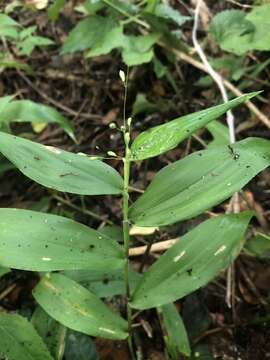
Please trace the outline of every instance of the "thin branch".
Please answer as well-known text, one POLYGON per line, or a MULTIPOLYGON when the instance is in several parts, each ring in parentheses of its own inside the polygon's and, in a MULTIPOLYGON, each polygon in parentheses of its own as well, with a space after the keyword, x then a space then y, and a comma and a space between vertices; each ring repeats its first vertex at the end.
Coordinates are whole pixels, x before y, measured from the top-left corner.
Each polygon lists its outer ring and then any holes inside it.
MULTIPOLYGON (((216 83, 219 89, 223 99, 225 103, 229 101, 228 95, 224 85, 224 81, 222 77, 215 71, 209 62, 203 50, 198 41, 197 37, 197 33, 200 15, 200 9, 202 4, 202 0, 198 0, 197 5, 195 9, 194 24, 192 32, 192 38, 194 47, 206 69, 209 74, 216 83)), ((234 117, 232 111, 228 109, 227 114, 227 123, 229 128, 229 132, 230 142, 233 143, 235 142, 235 138, 234 117)))
MULTIPOLYGON (((228 102, 229 98, 225 87, 223 78, 216 72, 209 62, 206 55, 203 50, 198 41, 197 36, 197 31, 199 23, 200 15, 200 10, 203 0, 197 0, 197 4, 195 10, 194 24, 192 34, 192 38, 195 49, 199 56, 207 71, 212 78, 216 83, 219 89, 223 99, 224 103, 228 102)), ((226 298, 226 302, 229 308, 233 307, 232 308, 234 314, 234 298, 235 286, 234 265, 232 264, 229 268, 227 272, 227 281, 226 298)), ((227 116, 227 122, 229 129, 229 138, 231 144, 235 143, 236 138, 235 133, 234 116, 232 111, 228 110, 226 114, 227 116)), ((236 192, 231 199, 231 211, 235 213, 239 213, 240 211, 239 196, 236 192)))
MULTIPOLYGON (((178 238, 176 239, 172 239, 164 241, 158 242, 152 245, 150 253, 155 252, 161 252, 168 249, 173 245, 174 245, 178 238)), ((145 246, 141 246, 132 248, 129 249, 129 256, 137 256, 144 255, 147 249, 148 245, 143 245, 145 246)))
MULTIPOLYGON (((19 70, 17 70, 17 72, 22 79, 35 91, 44 99, 56 107, 62 110, 71 115, 76 116, 78 115, 78 112, 68 107, 53 99, 46 94, 42 91, 26 76, 19 70)), ((96 120, 97 119, 101 119, 100 115, 85 113, 80 113, 80 116, 87 119, 92 119, 96 120)))

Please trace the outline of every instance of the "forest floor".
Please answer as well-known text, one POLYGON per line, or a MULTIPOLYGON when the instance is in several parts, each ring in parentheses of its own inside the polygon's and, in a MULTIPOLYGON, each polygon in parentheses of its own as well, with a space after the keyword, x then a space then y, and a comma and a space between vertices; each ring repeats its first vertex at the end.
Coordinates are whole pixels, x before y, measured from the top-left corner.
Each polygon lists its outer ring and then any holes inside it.
MULTIPOLYGON (((123 155, 124 147, 120 132, 109 128, 111 121, 121 125, 123 112, 124 90, 119 75, 119 69, 127 70, 118 53, 114 51, 108 55, 86 60, 80 54, 60 55, 56 46, 33 52, 27 63, 36 71, 31 75, 17 69, 5 69, 0 76, 0 96, 16 94, 18 99, 29 99, 53 106, 69 118, 74 126, 77 143, 71 140, 58 125, 49 125, 40 133, 33 132, 31 125, 24 123, 12 124, 12 133, 17 134, 31 133, 31 138, 39 143, 56 146, 69 151, 91 154, 105 154, 109 150, 123 155)), ((200 359, 249 360, 270 360, 270 322, 269 301, 270 264, 268 259, 241 254, 233 265, 233 301, 231 309, 226 303, 227 284, 225 272, 205 287, 179 301, 177 305, 182 314, 191 341, 201 354, 200 359)), ((156 79, 152 64, 145 64, 131 69, 128 82, 127 114, 133 114, 137 94, 144 94, 148 101, 145 111, 140 112, 133 118, 133 136, 145 129, 181 115, 212 106, 221 101, 216 86, 204 87, 196 85, 203 73, 183 60, 167 64, 174 81, 174 86, 166 78, 156 79), (149 112, 149 102, 153 108, 149 112)), ((59 193, 42 187, 28 179, 21 173, 12 169, 2 174, 0 178, 0 207, 35 209, 64 215, 95 228, 100 228, 112 221, 115 225, 121 225, 121 199, 110 196, 98 197, 82 197, 59 193), (97 214, 97 218, 90 217, 85 208, 97 214)), ((31 292, 37 281, 39 275, 15 270, 1 278, 0 286, 0 304, 2 308, 27 314, 32 311, 35 305, 31 292)), ((202 147, 197 137, 207 142, 212 136, 206 130, 202 130, 176 148, 156 159, 134 164, 131 174, 131 184, 133 188, 144 189, 158 169, 202 147)), ((241 210, 248 209, 256 210, 258 217, 251 222, 255 230, 269 233, 270 205, 269 191, 270 172, 266 170, 253 179, 241 192, 240 203, 241 210)), ((146 359, 164 359, 164 343, 161 329, 154 310, 148 310, 137 318, 136 341, 146 359)), ((67 9, 61 15, 56 23, 49 22, 45 12, 22 11, 17 17, 23 25, 37 24, 41 33, 61 43, 74 22, 74 14, 67 9)), ((249 136, 269 138, 270 130, 252 114, 244 105, 235 110, 237 134, 239 140, 249 136)), ((125 343, 94 339, 100 359, 130 359, 125 343)), ((180 236, 208 215, 204 214, 194 220, 189 220, 158 231, 147 237, 147 241, 157 242, 180 236)), ((262 81, 270 83, 268 75, 263 74, 249 86, 249 91, 260 90, 263 86, 265 103, 253 100, 264 114, 270 115, 270 85, 261 85, 262 81)), ((132 265, 135 269, 146 268, 157 257, 150 252, 147 257, 141 256, 132 258, 132 265)), ((228 201, 210 210, 216 214, 227 211, 228 201)), ((133 247, 145 244, 145 237, 139 236, 133 239, 133 247)), ((110 159, 108 163, 122 173, 121 163, 110 159)), ((259 53, 257 60, 261 63, 267 55, 259 53)), ((185 36, 190 39, 191 29, 187 26, 185 36)), ((131 202, 137 198, 138 192, 131 193, 131 202)), ((213 11, 219 7, 215 4, 213 11)))

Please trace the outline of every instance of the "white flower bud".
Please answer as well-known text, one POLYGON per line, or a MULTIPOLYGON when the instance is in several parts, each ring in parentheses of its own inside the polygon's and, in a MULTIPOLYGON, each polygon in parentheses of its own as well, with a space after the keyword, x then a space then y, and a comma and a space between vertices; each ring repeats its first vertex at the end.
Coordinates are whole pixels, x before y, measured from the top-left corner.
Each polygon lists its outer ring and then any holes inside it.
POLYGON ((122 70, 119 71, 119 76, 122 82, 125 83, 125 77, 126 79, 124 71, 122 70))

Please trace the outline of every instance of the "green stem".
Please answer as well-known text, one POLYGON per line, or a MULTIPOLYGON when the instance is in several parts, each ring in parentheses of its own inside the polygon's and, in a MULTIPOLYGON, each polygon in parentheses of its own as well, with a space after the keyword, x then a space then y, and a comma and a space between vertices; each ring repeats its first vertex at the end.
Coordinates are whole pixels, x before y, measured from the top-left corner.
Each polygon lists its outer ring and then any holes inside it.
POLYGON ((141 20, 136 16, 134 16, 128 13, 127 11, 116 5, 112 2, 109 0, 103 0, 104 3, 109 6, 113 8, 124 16, 125 16, 129 19, 133 19, 130 21, 133 21, 138 24, 144 27, 149 28, 149 25, 142 20, 141 20))
POLYGON ((129 134, 128 133, 124 134, 126 150, 125 158, 123 158, 124 166, 124 181, 123 204, 123 229, 124 245, 124 249, 126 261, 124 267, 124 278, 126 290, 127 304, 127 310, 128 332, 129 336, 128 337, 128 343, 130 352, 132 359, 136 359, 135 358, 132 341, 132 311, 129 305, 130 296, 129 275, 129 245, 130 241, 129 230, 129 220, 128 216, 129 204, 129 187, 130 165, 130 161, 129 157, 130 153, 129 146, 129 134))

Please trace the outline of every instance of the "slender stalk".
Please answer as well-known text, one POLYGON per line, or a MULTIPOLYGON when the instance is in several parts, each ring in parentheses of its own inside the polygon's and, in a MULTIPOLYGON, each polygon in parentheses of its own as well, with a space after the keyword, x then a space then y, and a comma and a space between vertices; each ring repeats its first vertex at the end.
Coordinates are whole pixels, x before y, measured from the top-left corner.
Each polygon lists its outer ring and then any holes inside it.
POLYGON ((132 313, 131 309, 129 305, 130 296, 129 275, 129 244, 130 240, 129 231, 129 222, 128 213, 129 203, 128 205, 129 197, 129 191, 128 193, 129 186, 130 164, 129 154, 130 150, 126 141, 126 152, 124 160, 123 158, 124 166, 124 181, 123 204, 123 228, 124 246, 125 256, 126 260, 124 268, 124 278, 126 290, 127 304, 127 310, 128 332, 129 336, 128 337, 128 343, 132 359, 135 359, 132 342, 132 313))
MULTIPOLYGON (((127 67, 127 72, 125 77, 124 86, 124 96, 123 113, 123 119, 124 133, 124 137, 127 130, 126 112, 126 107, 127 97, 128 87, 129 71, 129 67, 127 67)), ((126 149, 127 149, 129 145, 130 144, 126 144, 126 140, 125 139, 126 149)))
POLYGON ((130 244, 129 225, 129 189, 130 167, 130 150, 129 146, 130 140, 130 127, 131 119, 126 120, 126 108, 127 94, 128 84, 129 68, 127 68, 127 73, 124 79, 124 96, 123 119, 123 126, 122 128, 125 146, 125 157, 122 159, 124 164, 124 179, 123 202, 123 229, 124 247, 125 259, 126 259, 124 267, 124 279, 126 290, 127 308, 128 336, 128 344, 132 360, 136 360, 135 354, 133 349, 132 338, 132 310, 129 305, 130 297, 129 270, 129 242, 130 244))

